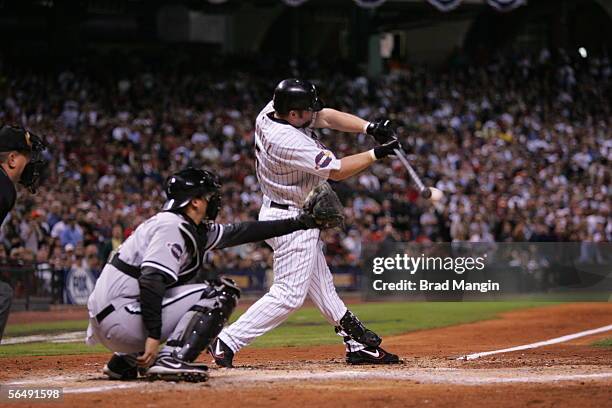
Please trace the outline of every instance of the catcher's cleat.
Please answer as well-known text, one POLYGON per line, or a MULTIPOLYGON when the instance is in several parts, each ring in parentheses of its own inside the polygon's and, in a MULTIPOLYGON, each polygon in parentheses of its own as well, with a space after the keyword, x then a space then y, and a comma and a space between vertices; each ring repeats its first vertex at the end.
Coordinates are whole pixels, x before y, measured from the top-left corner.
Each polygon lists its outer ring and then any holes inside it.
POLYGON ((197 363, 190 363, 179 360, 171 356, 166 355, 164 356, 158 357, 154 364, 147 370, 145 376, 150 380, 178 381, 195 382, 205 382, 208 378, 208 368, 206 365, 197 363))
POLYGON ((397 355, 390 353, 379 347, 367 347, 359 351, 346 353, 346 361, 348 364, 357 365, 380 364, 397 364, 402 362, 397 355))
POLYGON ((138 371, 135 358, 132 355, 115 353, 103 368, 103 373, 112 380, 120 380, 124 381, 131 380, 135 380, 138 376, 138 371))
POLYGON ((233 362, 234 352, 221 340, 218 338, 209 346, 208 350, 217 365, 221 367, 233 368, 233 362))

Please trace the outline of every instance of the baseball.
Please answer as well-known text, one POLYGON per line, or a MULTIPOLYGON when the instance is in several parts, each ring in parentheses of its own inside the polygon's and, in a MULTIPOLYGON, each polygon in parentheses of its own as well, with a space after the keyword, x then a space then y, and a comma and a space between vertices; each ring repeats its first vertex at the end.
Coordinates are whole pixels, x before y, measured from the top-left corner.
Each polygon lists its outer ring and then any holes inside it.
POLYGON ((444 196, 443 192, 441 190, 434 187, 429 187, 429 189, 431 192, 431 196, 429 199, 431 202, 436 203, 440 202, 444 196))

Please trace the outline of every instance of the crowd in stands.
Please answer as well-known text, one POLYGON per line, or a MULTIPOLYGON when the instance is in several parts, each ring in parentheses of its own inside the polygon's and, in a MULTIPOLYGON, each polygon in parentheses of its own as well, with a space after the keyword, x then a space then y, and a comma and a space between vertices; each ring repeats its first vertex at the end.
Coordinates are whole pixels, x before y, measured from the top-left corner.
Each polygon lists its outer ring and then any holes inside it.
MULTIPOLYGON (((1 229, 0 262, 33 262, 57 269, 83 264, 97 274, 108 256, 141 222, 158 211, 164 199, 162 185, 167 175, 190 164, 215 171, 222 179, 224 202, 218 221, 224 223, 256 219, 262 198, 255 174, 253 140, 255 115, 271 98, 275 84, 284 77, 301 75, 317 82, 325 105, 371 119, 390 117, 398 127, 399 138, 425 182, 445 192, 443 205, 435 207, 419 197, 398 160, 384 160, 349 180, 332 184, 346 207, 346 228, 324 232, 330 266, 357 265, 364 243, 386 241, 611 241, 612 229, 610 209, 612 142, 612 66, 607 56, 585 58, 545 50, 531 55, 508 53, 477 64, 464 57, 437 69, 416 65, 397 66, 380 78, 372 79, 354 72, 349 73, 301 63, 270 67, 254 62, 217 62, 212 66, 197 62, 153 63, 129 58, 112 64, 91 60, 53 69, 0 65, 0 123, 21 125, 44 137, 48 143, 49 173, 37 196, 21 191, 16 208, 1 229)), ((263 244, 253 244, 217 252, 211 261, 218 268, 242 268, 271 263, 271 251, 263 244)), ((367 136, 319 130, 319 139, 339 157, 372 148, 374 142, 367 136)))

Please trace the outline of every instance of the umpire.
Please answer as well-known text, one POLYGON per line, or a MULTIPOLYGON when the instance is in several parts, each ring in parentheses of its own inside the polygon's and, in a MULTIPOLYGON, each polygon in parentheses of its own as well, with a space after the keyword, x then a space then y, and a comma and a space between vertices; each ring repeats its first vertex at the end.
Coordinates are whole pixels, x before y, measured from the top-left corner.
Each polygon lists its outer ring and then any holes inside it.
MULTIPOLYGON (((15 183, 18 182, 28 188, 34 194, 39 182, 40 176, 47 163, 42 156, 42 151, 46 150, 46 145, 41 138, 20 127, 4 126, 0 129, 0 227, 14 206, 17 195, 15 183)), ((13 291, 7 283, 0 281, 0 342, 8 319, 13 291)))

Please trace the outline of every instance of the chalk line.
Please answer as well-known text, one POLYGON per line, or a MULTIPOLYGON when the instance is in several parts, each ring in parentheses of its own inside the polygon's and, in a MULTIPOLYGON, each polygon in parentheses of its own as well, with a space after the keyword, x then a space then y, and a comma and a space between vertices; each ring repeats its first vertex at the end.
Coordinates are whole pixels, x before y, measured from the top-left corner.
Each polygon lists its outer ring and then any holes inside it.
POLYGON ((126 383, 108 385, 89 387, 64 388, 63 391, 65 394, 74 393, 84 393, 101 392, 117 390, 122 389, 126 389, 139 387, 142 388, 144 384, 136 382, 126 383))
POLYGON ((544 346, 556 344, 591 335, 601 333, 612 330, 612 324, 594 329, 584 331, 559 337, 534 343, 490 351, 475 353, 462 356, 457 358, 457 360, 471 360, 486 356, 523 350, 536 348, 544 346))
POLYGON ((3 339, 1 345, 21 344, 39 342, 64 343, 79 342, 84 340, 86 336, 86 331, 76 331, 74 332, 68 332, 56 334, 45 334, 25 336, 11 337, 3 339))

